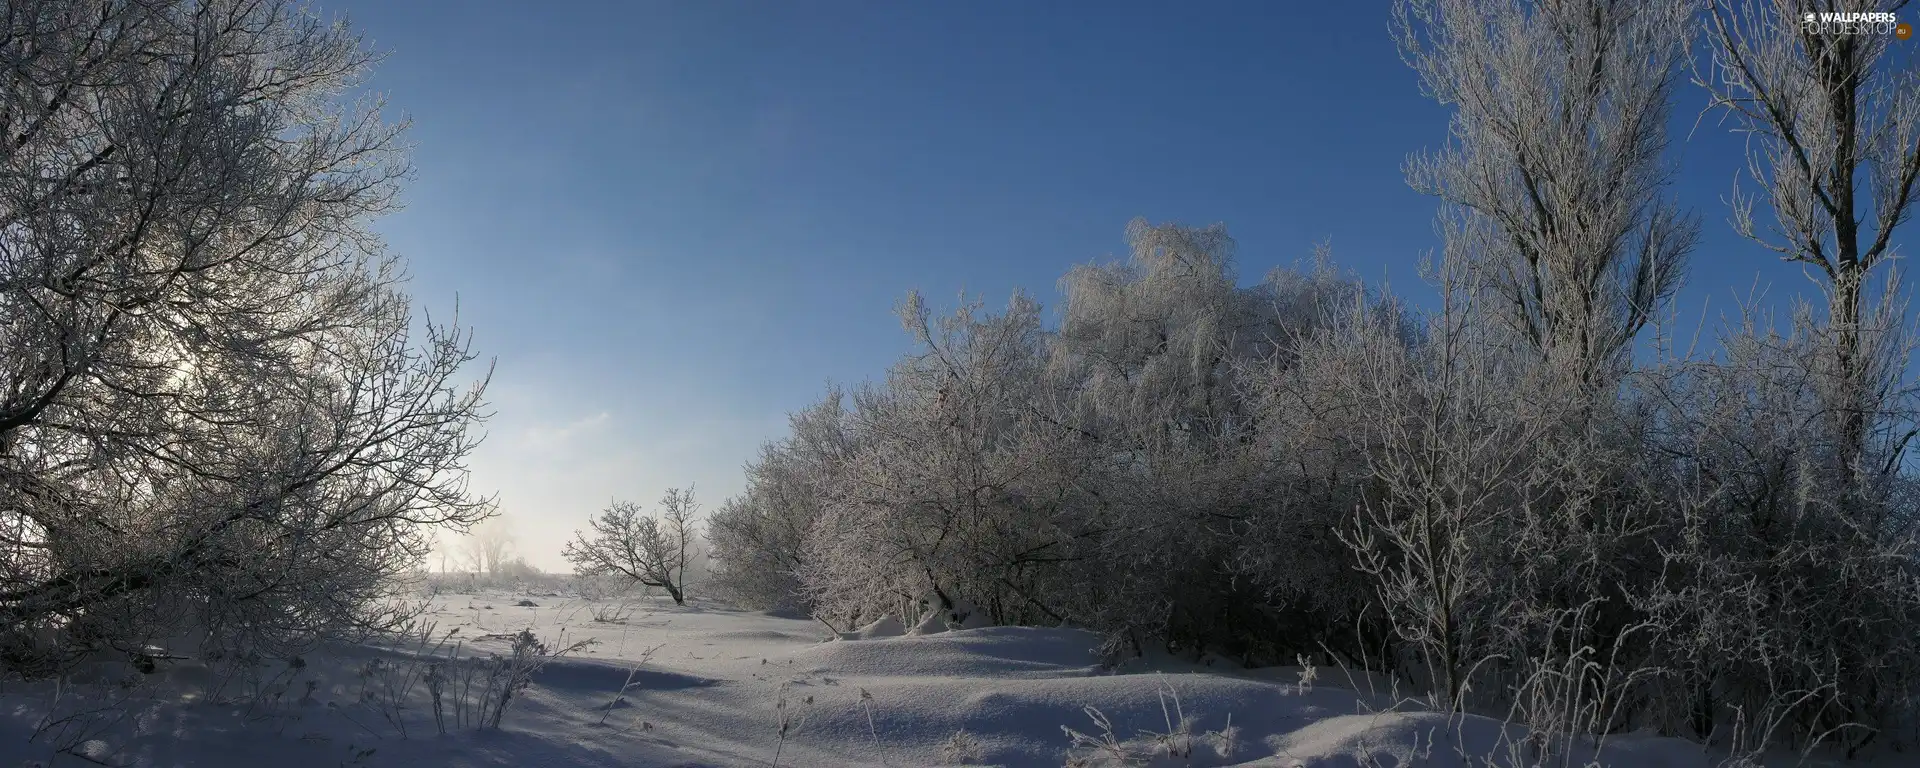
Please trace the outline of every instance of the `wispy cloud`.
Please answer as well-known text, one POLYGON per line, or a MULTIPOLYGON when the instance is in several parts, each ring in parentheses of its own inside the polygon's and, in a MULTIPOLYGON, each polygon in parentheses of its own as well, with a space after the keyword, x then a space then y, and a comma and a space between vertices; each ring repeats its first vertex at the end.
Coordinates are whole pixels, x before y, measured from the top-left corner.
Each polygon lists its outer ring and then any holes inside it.
POLYGON ((535 424, 520 431, 517 442, 522 449, 530 451, 551 450, 564 451, 571 445, 598 437, 612 419, 611 411, 602 410, 590 416, 559 425, 535 424))

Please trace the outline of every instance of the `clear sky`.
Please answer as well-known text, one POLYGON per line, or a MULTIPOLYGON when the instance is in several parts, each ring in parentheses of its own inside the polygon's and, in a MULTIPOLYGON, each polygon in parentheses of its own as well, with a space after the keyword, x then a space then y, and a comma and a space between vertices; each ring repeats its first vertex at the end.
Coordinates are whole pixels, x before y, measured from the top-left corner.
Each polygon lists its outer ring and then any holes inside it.
MULTIPOLYGON (((369 84, 412 120, 416 176, 403 195, 408 207, 378 225, 410 263, 417 302, 443 315, 455 296, 483 354, 497 359, 489 437, 475 461, 475 486, 497 492, 530 563, 558 571, 560 542, 614 496, 652 503, 668 487, 696 484, 709 509, 742 486, 740 467, 828 382, 877 378, 910 345, 890 309, 912 287, 948 307, 963 289, 998 304, 1017 286, 1052 304, 1057 280, 1073 264, 1122 256, 1128 219, 1229 224, 1246 280, 1309 257, 1313 243, 1329 238, 1343 267, 1420 301, 1417 261, 1433 246, 1433 201, 1408 190, 1400 169, 1408 154, 1445 141, 1445 111, 1425 99, 1390 41, 1388 3, 995 1, 719 2, 320 0, 323 11, 344 11, 375 47, 391 53, 369 84)), ((1701 211, 1706 231, 1680 311, 1716 314, 1757 285, 1779 296, 1809 289, 1797 272, 1730 234, 1723 199, 1738 168, 1740 145, 1711 119, 1686 140, 1705 95, 1688 85, 1676 111, 1677 195, 1701 211)))

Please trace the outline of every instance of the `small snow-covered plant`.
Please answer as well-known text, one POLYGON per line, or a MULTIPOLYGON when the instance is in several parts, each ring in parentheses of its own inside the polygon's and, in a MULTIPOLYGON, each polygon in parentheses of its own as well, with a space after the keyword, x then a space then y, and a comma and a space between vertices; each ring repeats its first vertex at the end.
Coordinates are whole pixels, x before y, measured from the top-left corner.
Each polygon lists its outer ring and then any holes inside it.
POLYGON ((1230 712, 1224 727, 1217 731, 1209 731, 1204 735, 1220 758, 1231 759, 1237 751, 1242 730, 1232 724, 1230 712))
MULTIPOLYGON (((1357 741, 1354 758, 1361 768, 1401 768, 1405 766, 1428 765, 1433 760, 1436 729, 1430 728, 1423 733, 1415 732, 1406 744, 1376 744, 1370 736, 1378 727, 1382 712, 1375 715, 1357 741), (1423 734, 1426 742, 1420 741, 1423 734)), ((1490 756, 1478 763, 1461 754, 1461 765, 1466 768, 1540 768, 1539 764, 1525 761, 1513 762, 1501 762, 1490 756)), ((1455 718, 1456 730, 1465 722, 1464 718, 1455 718)), ((1586 766, 1582 768, 1605 768, 1602 766, 1586 766)), ((1299 761, 1293 766, 1304 766, 1299 761)))
POLYGON ((1193 754, 1193 729, 1196 719, 1185 714, 1177 692, 1162 680, 1156 692, 1163 714, 1166 730, 1162 732, 1145 734, 1155 746, 1154 752, 1170 758, 1188 759, 1193 754))
MULTIPOLYGON (((448 731, 447 722, 450 709, 458 726, 462 706, 466 700, 455 669, 451 669, 448 661, 432 661, 428 666, 424 678, 431 701, 431 707, 438 732, 444 736, 448 731)), ((459 646, 452 652, 457 655, 459 646)))
MULTIPOLYGON (((1558 648, 1546 648, 1532 656, 1512 659, 1508 665, 1516 674, 1503 693, 1508 699, 1506 722, 1520 725, 1525 734, 1514 740, 1503 727, 1499 748, 1505 749, 1505 760, 1533 765, 1579 766, 1577 753, 1602 751, 1608 736, 1624 718, 1633 691, 1664 674, 1662 670, 1646 664, 1629 664, 1625 653, 1641 635, 1663 631, 1649 622, 1626 627, 1606 649, 1568 639, 1558 648)), ((1569 638, 1579 638, 1592 624, 1602 601, 1594 600, 1587 604, 1559 611, 1541 612, 1545 619, 1533 618, 1532 624, 1560 627, 1569 638)), ((1518 640, 1507 642, 1510 647, 1525 647, 1518 640)))
POLYGON ((511 636, 511 646, 507 654, 490 654, 486 657, 458 657, 458 646, 448 659, 430 664, 424 677, 439 731, 444 735, 449 728, 498 729, 510 704, 531 684, 532 678, 545 665, 593 644, 594 640, 584 640, 556 649, 539 640, 529 628, 511 636))
POLYGON ((410 666, 381 658, 375 658, 365 663, 357 672, 361 687, 357 702, 377 712, 403 740, 408 736, 404 720, 405 698, 417 677, 410 666))
POLYGON ((874 697, 866 688, 859 688, 859 702, 868 722, 870 734, 878 750, 880 744, 872 714, 872 702, 874 697))
POLYGON ((772 761, 772 767, 778 768, 781 753, 792 726, 792 721, 787 707, 788 703, 785 693, 785 686, 783 685, 776 704, 776 727, 778 740, 772 761))
POLYGON ((378 752, 376 747, 361 747, 356 744, 349 744, 347 750, 351 756, 341 764, 344 768, 348 766, 365 766, 372 756, 378 752))
MULTIPOLYGON (((418 621, 402 628, 398 633, 400 656, 392 658, 381 657, 370 660, 357 671, 361 686, 358 703, 373 710, 403 739, 410 737, 404 717, 414 692, 431 672, 434 662, 440 655, 456 630, 451 631, 434 640, 435 623, 418 621)), ((304 661, 296 656, 287 666, 296 673, 305 667, 304 661)), ((278 686, 278 693, 282 694, 290 680, 278 686)), ((308 695, 315 688, 309 680, 308 695)))
POLYGON ((505 656, 495 655, 489 657, 487 665, 489 676, 489 696, 483 700, 481 728, 498 729, 506 710, 516 696, 530 686, 533 674, 550 662, 595 643, 590 638, 559 649, 553 649, 538 639, 529 628, 514 636, 509 654, 505 656))
MULTIPOLYGON (((784 682, 779 686, 776 703, 776 729, 778 740, 771 764, 774 768, 778 768, 780 757, 787 739, 796 732, 804 721, 804 713, 788 699, 791 682, 784 682)), ((813 705, 813 697, 809 695, 801 699, 796 703, 809 706, 813 705)))
POLYGON ((614 624, 626 624, 636 611, 632 603, 624 600, 615 603, 593 603, 591 610, 592 621, 597 623, 614 624))
POLYGON ((940 757, 944 764, 953 765, 975 763, 982 759, 983 753, 979 740, 963 728, 957 730, 944 741, 940 748, 940 757))
POLYGON ((599 577, 577 576, 572 577, 570 584, 571 591, 581 599, 591 602, 596 602, 607 599, 615 595, 616 591, 607 579, 599 577))
MULTIPOLYGON (((251 673, 246 676, 247 691, 246 702, 255 719, 272 719, 285 714, 285 710, 293 703, 288 697, 288 693, 294 689, 307 668, 304 657, 296 655, 283 661, 279 671, 264 679, 251 673)), ((304 684, 309 697, 317 684, 316 680, 306 679, 304 684)))
POLYGON ((275 683, 265 691, 265 696, 252 702, 257 720, 272 720, 281 728, 286 728, 288 721, 299 717, 291 711, 297 705, 311 705, 315 691, 321 687, 321 682, 312 678, 299 680, 307 668, 307 661, 301 657, 286 660, 286 669, 276 676, 275 683), (292 695, 297 683, 300 688, 300 698, 292 695))
POLYGON ((258 668, 265 663, 258 653, 250 650, 234 652, 215 649, 204 654, 204 659, 213 673, 213 680, 203 693, 206 700, 217 703, 232 703, 247 697, 243 694, 229 698, 226 694, 228 687, 238 680, 249 694, 257 688, 260 680, 258 668))
POLYGON ((1070 741, 1066 765, 1070 768, 1090 768, 1097 765, 1131 765, 1138 762, 1136 758, 1115 733, 1110 719, 1096 707, 1088 705, 1082 709, 1098 729, 1097 735, 1085 733, 1064 725, 1060 727, 1070 741))
MULTIPOLYGON (((604 709, 600 719, 595 725, 603 725, 613 709, 624 701, 626 693, 635 686, 634 680, 641 666, 649 661, 652 657, 663 645, 656 645, 646 649, 633 661, 628 674, 620 689, 604 709)), ((621 644, 624 646, 624 636, 621 644)))
POLYGON ((1139 655, 1139 643, 1132 633, 1124 631, 1107 632, 1095 652, 1099 669, 1105 673, 1113 673, 1128 659, 1139 655))
POLYGON ((1305 654, 1297 654, 1297 662, 1300 667, 1297 691, 1303 694, 1311 691, 1317 678, 1317 669, 1305 654))
MULTIPOLYGON (((1729 706, 1733 713, 1726 740, 1727 757, 1718 764, 1717 768, 1763 768, 1769 745, 1775 741, 1775 733, 1797 709, 1829 692, 1831 685, 1812 690, 1776 692, 1752 712, 1737 704, 1729 706)), ((1810 752, 1822 739, 1815 739, 1806 745, 1805 751, 1810 752)))

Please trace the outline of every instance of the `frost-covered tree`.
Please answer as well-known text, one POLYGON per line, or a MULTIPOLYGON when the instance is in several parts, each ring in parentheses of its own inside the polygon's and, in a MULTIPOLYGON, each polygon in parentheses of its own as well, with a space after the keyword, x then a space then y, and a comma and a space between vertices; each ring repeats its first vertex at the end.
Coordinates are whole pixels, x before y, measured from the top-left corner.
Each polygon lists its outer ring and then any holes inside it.
POLYGON ((1675 457, 1674 486, 1687 514, 1675 561, 1687 577, 1669 584, 1660 605, 1693 632, 1719 632, 1719 643, 1673 649, 1689 681, 1688 704, 1701 725, 1735 705, 1752 711, 1782 691, 1805 691, 1805 700, 1785 720, 1798 737, 1822 733, 1845 724, 1838 737, 1856 747, 1911 719, 1920 673, 1910 662, 1920 624, 1914 480, 1906 451, 1917 430, 1909 368, 1913 343, 1901 277, 1888 265, 1913 207, 1920 154, 1920 75, 1892 37, 1823 21, 1819 14, 1893 12, 1900 2, 1775 2, 1707 4, 1705 52, 1697 80, 1748 141, 1748 172, 1732 195, 1732 223, 1739 233, 1804 269, 1820 288, 1822 303, 1798 306, 1781 328, 1751 312, 1723 335, 1724 353, 1710 364, 1679 365, 1661 390, 1669 430, 1660 448, 1675 457))
POLYGON ((1872 274, 1895 253, 1894 232, 1911 217, 1920 170, 1920 74, 1910 57, 1896 54, 1892 35, 1857 33, 1807 18, 1807 14, 1893 12, 1905 3, 1862 0, 1832 3, 1801 0, 1746 3, 1709 2, 1707 67, 1697 79, 1714 93, 1713 104, 1733 116, 1740 131, 1751 137, 1748 176, 1754 187, 1733 190, 1733 223, 1739 232, 1791 262, 1802 264, 1823 288, 1826 308, 1825 336, 1831 360, 1823 377, 1845 472, 1886 473, 1866 458, 1874 425, 1884 407, 1884 391, 1876 387, 1874 336, 1897 330, 1873 321, 1872 274), (1756 206, 1765 203, 1771 223, 1755 217, 1756 206))
POLYGON ((1074 268, 1061 282, 1066 299, 1059 333, 1062 364, 1076 366, 1073 376, 1090 403, 1107 411, 1105 420, 1133 427, 1129 448, 1164 454, 1180 446, 1203 447, 1233 436, 1238 402, 1232 383, 1234 356, 1274 341, 1275 329, 1260 316, 1257 299, 1238 290, 1232 240, 1222 225, 1196 229, 1174 225, 1154 226, 1138 219, 1126 230, 1132 253, 1126 262, 1074 268))
POLYGON ((1651 536, 1661 515, 1634 483, 1640 457, 1639 422, 1621 403, 1634 344, 1676 288, 1698 231, 1694 219, 1663 194, 1673 168, 1663 156, 1674 84, 1692 9, 1681 0, 1407 0, 1396 5, 1395 37, 1428 94, 1452 110, 1447 146, 1408 162, 1409 184, 1440 199, 1443 246, 1433 277, 1443 301, 1420 344, 1404 357, 1376 355, 1349 387, 1353 403, 1379 414, 1384 428, 1360 447, 1374 484, 1349 535, 1411 663, 1407 668, 1451 705, 1525 706, 1542 670, 1577 668, 1565 687, 1609 706, 1566 728, 1605 731, 1614 728, 1622 688, 1646 653, 1643 617, 1631 608, 1637 591, 1660 576, 1651 536))
POLYGON ((1354 283, 1338 279, 1325 258, 1309 274, 1277 269, 1253 289, 1239 288, 1233 242, 1222 225, 1199 228, 1134 221, 1127 230, 1131 251, 1126 262, 1076 268, 1061 281, 1066 303, 1049 364, 1059 417, 1049 423, 1089 458, 1080 505, 1088 529, 1106 532, 1087 544, 1098 552, 1079 619, 1138 640, 1163 639, 1191 652, 1216 643, 1245 653, 1315 651, 1318 641, 1276 643, 1276 624, 1319 625, 1299 611, 1339 591, 1322 579, 1343 568, 1319 557, 1302 567, 1293 553, 1333 549, 1325 506, 1310 512, 1287 477, 1296 457, 1266 452, 1260 444, 1269 427, 1251 382, 1285 367, 1298 337, 1367 301, 1354 283))
MULTIPOLYGON (((1436 311, 1420 313, 1321 264, 1242 286, 1225 227, 1130 224, 1126 260, 1072 270, 1054 332, 1020 296, 999 316, 969 305, 938 321, 915 299, 903 313, 918 345, 881 380, 795 416, 793 435, 770 446, 713 524, 723 580, 767 603, 801 604, 832 623, 979 611, 1000 622, 1079 624, 1108 634, 1112 650, 1228 651, 1253 664, 1324 650, 1430 691, 1442 705, 1507 714, 1533 728, 1529 750, 1549 763, 1571 742, 1644 727, 1726 742, 1895 741, 1920 697, 1920 500, 1905 450, 1919 429, 1897 276, 1879 293, 1852 290, 1890 252, 1886 234, 1904 220, 1912 174, 1909 98, 1885 92, 1884 41, 1836 41, 1768 15, 1715 6, 1716 89, 1760 136, 1754 176, 1769 188, 1788 257, 1814 265, 1828 285, 1825 323, 1803 307, 1781 332, 1749 315, 1710 355, 1678 354, 1656 317, 1677 284, 1697 228, 1662 192, 1671 170, 1662 158, 1675 64, 1693 20, 1680 0, 1409 0, 1400 5, 1398 39, 1432 94, 1455 111, 1449 146, 1411 162, 1409 181, 1443 200, 1436 311), (1843 185, 1866 185, 1875 203, 1841 203, 1843 185), (1654 365, 1635 360, 1650 327, 1654 365)), ((1735 224, 1755 232, 1744 201, 1735 224)))
POLYGON ((686 575, 698 533, 695 519, 698 508, 692 488, 667 490, 660 503, 659 515, 648 515, 636 503, 616 501, 600 515, 589 518, 590 537, 586 531, 577 531, 574 539, 566 544, 563 555, 574 566, 579 576, 620 576, 634 584, 664 589, 676 604, 685 604, 686 575))
POLYGON ((1441 227, 1455 246, 1451 257, 1471 265, 1464 275, 1494 296, 1479 309, 1578 382, 1605 386, 1621 368, 1630 345, 1674 290, 1697 234, 1697 222, 1662 194, 1674 168, 1663 157, 1677 61, 1682 52, 1692 5, 1684 0, 1405 0, 1396 5, 1396 39, 1429 96, 1452 109, 1448 145, 1408 161, 1408 179, 1415 189, 1437 196, 1449 206, 1441 227))
POLYGON ((847 464, 860 450, 861 440, 846 411, 843 392, 833 388, 822 400, 791 416, 789 436, 763 446, 760 457, 746 467, 746 491, 725 501, 709 518, 707 537, 711 547, 713 589, 738 604, 761 608, 809 606, 800 574, 804 561, 803 544, 817 522, 839 496, 847 464))
POLYGON ((1882 302, 1868 317, 1884 331, 1865 335, 1876 404, 1869 440, 1861 454, 1874 468, 1861 474, 1844 471, 1832 413, 1833 336, 1817 309, 1802 302, 1781 326, 1750 308, 1721 335, 1721 351, 1709 359, 1679 360, 1645 377, 1645 401, 1653 407, 1658 428, 1647 439, 1660 462, 1663 496, 1675 518, 1662 543, 1668 575, 1645 598, 1651 610, 1675 627, 1662 659, 1677 679, 1667 705, 1695 734, 1709 734, 1734 711, 1771 711, 1782 720, 1784 734, 1803 739, 1829 733, 1852 749, 1876 740, 1910 743, 1914 735, 1894 728, 1912 720, 1912 697, 1920 687, 1920 590, 1920 491, 1897 446, 1918 424, 1908 371, 1915 341, 1899 330, 1904 307, 1882 302))
MULTIPOLYGON (((1351 513, 1353 497, 1311 485, 1329 476, 1344 489, 1358 473, 1342 475, 1329 454, 1313 457, 1315 477, 1299 478, 1300 455, 1276 450, 1303 423, 1252 383, 1287 367, 1280 352, 1374 300, 1324 262, 1307 274, 1278 269, 1253 288, 1238 288, 1225 231, 1134 223, 1128 262, 1079 268, 1062 284, 1069 298, 1057 333, 1043 331, 1038 305, 1018 295, 1003 314, 986 314, 972 303, 941 319, 913 298, 902 315, 918 346, 880 382, 856 391, 847 409, 836 396, 795 416, 793 435, 768 447, 749 471, 748 489, 712 520, 718 585, 753 604, 804 604, 835 625, 889 614, 910 622, 927 613, 970 614, 998 622, 1073 622, 1137 643, 1163 641, 1192 652, 1215 644, 1264 659, 1313 650, 1350 619, 1356 590, 1331 525, 1351 513), (1280 626, 1318 627, 1295 637, 1275 638, 1280 626)), ((1326 424, 1321 446, 1336 444, 1326 424)))
POLYGON ((383 121, 377 101, 347 98, 374 58, 347 28, 323 21, 292 2, 32 0, 8 4, 0 19, 0 431, 0 655, 12 669, 48 670, 86 649, 134 646, 197 624, 215 643, 289 648, 341 630, 379 625, 389 576, 412 566, 429 547, 431 526, 470 526, 490 510, 466 489, 465 460, 474 445, 483 387, 458 384, 467 341, 449 326, 415 322, 400 286, 401 268, 366 225, 389 207, 405 166, 395 125, 383 121))
POLYGON ((1055 560, 1061 533, 1052 517, 1061 507, 1043 483, 1048 455, 1029 440, 1032 398, 1044 364, 1037 303, 1017 294, 1004 314, 986 316, 975 303, 937 321, 916 294, 900 307, 900 318, 921 349, 892 368, 885 385, 857 392, 853 419, 862 435, 862 451, 847 465, 843 489, 808 536, 803 577, 815 603, 829 616, 847 621, 918 610, 901 606, 923 602, 931 610, 970 613, 975 605, 1000 621, 1055 610, 1029 591, 1032 570, 1055 560))

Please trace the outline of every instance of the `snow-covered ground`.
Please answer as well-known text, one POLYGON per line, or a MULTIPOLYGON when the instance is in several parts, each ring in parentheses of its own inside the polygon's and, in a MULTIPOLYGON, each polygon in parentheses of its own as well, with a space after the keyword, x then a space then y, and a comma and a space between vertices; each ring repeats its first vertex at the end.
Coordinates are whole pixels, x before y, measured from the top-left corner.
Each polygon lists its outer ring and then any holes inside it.
MULTIPOLYGON (((1451 719, 1402 705, 1338 669, 1320 669, 1306 685, 1298 669, 1240 670, 1170 661, 1101 668, 1090 633, 1065 629, 987 627, 920 634, 887 622, 832 640, 824 626, 807 618, 737 610, 698 599, 683 607, 655 598, 592 601, 562 596, 495 593, 437 596, 429 605, 434 639, 463 654, 506 653, 511 634, 528 628, 553 647, 593 642, 542 668, 496 730, 436 728, 426 685, 404 688, 405 708, 383 714, 376 680, 417 679, 428 655, 418 647, 339 647, 315 654, 296 669, 271 661, 250 677, 222 678, 194 660, 167 660, 130 690, 94 684, 8 684, 0 693, 0 766, 102 764, 120 766, 768 766, 801 766, 1068 765, 1120 765, 1122 752, 1142 766, 1340 766, 1477 765, 1498 746, 1501 724, 1478 716, 1451 719), (69 722, 36 731, 51 711, 69 722), (385 665, 386 677, 366 673, 374 661, 385 665), (1079 748, 1063 726, 1084 735, 1079 748)), ((1628 737, 1608 742, 1604 763, 1619 766, 1709 766, 1699 747, 1673 739, 1628 737)))

